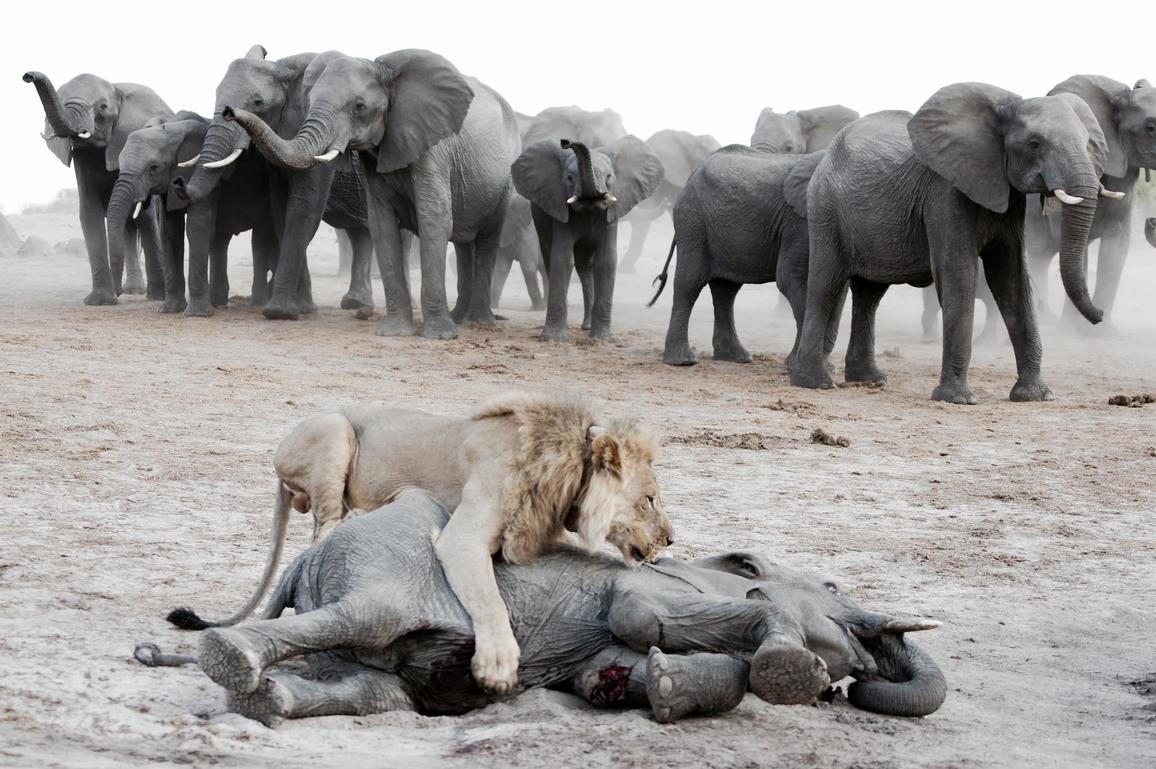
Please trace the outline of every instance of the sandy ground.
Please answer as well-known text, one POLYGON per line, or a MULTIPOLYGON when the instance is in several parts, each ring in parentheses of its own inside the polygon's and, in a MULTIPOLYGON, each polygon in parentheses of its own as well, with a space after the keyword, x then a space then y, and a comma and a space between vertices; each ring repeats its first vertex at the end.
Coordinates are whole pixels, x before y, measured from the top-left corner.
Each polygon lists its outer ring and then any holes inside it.
MULTIPOLYGON (((774 310, 774 287, 746 288, 740 297, 739 328, 756 362, 671 369, 658 362, 671 299, 643 308, 662 237, 638 276, 621 276, 615 311, 616 342, 597 346, 538 343, 540 322, 513 276, 498 331, 465 330, 454 342, 376 338, 371 325, 335 308, 342 291, 331 235, 312 249, 319 315, 294 323, 272 323, 239 302, 208 320, 156 315, 156 304, 131 296, 115 308, 84 308, 89 273, 83 257, 0 258, 0 491, 4 521, 0 547, 0 765, 26 767, 222 766, 227 767, 367 766, 908 767, 1131 767, 1156 765, 1156 407, 1109 407, 1108 396, 1156 391, 1156 316, 1150 307, 1156 259, 1138 247, 1120 301, 1121 331, 1114 339, 1062 339, 1045 323, 1045 374, 1058 399, 1046 404, 1009 404, 1014 368, 1008 343, 976 349, 971 380, 983 402, 971 408, 929 402, 938 371, 939 345, 920 343, 918 292, 896 288, 883 302, 878 343, 892 382, 885 387, 808 391, 789 387, 782 361, 794 331, 774 310), (950 693, 942 710, 923 720, 868 715, 840 703, 815 707, 771 707, 752 696, 727 716, 660 726, 644 712, 596 712, 568 695, 538 691, 460 718, 427 718, 408 713, 310 719, 271 730, 223 711, 223 692, 195 669, 147 669, 130 658, 134 643, 150 639, 170 650, 193 652, 197 637, 169 628, 162 617, 178 604, 222 614, 246 597, 264 558, 274 482, 271 453, 292 424, 317 410, 350 401, 375 400, 459 414, 504 387, 574 386, 645 419, 664 439, 660 470, 682 557, 748 547, 799 568, 834 575, 845 591, 872 608, 938 618, 944 627, 919 639, 945 669, 950 693), (816 427, 850 439, 847 449, 814 445, 808 437, 816 427)), ((68 217, 12 217, 18 230, 57 242, 78 230, 68 217)), ((692 329, 692 342, 708 357, 711 313, 705 293, 692 329)), ((247 293, 249 264, 245 243, 237 245, 232 268, 233 293, 247 293)), ((311 525, 294 518, 289 553, 305 548, 311 525)))

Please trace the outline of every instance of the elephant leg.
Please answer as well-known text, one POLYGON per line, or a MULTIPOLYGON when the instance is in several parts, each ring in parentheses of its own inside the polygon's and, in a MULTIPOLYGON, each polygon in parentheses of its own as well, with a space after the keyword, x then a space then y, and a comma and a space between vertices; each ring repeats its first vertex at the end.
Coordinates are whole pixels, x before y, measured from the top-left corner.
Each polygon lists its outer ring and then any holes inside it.
POLYGON ((353 257, 352 245, 346 230, 342 229, 336 229, 335 232, 338 248, 338 277, 350 275, 352 269, 353 257))
POLYGON ((708 256, 703 245, 699 240, 688 237, 677 245, 677 257, 672 292, 673 296, 671 314, 664 346, 663 362, 669 365, 682 366, 694 365, 697 361, 689 343, 688 335, 689 321, 695 304, 702 290, 708 283, 709 275, 707 270, 708 256))
POLYGON ((103 170, 94 170, 79 157, 73 165, 78 186, 79 206, 79 217, 90 265, 92 285, 92 290, 84 299, 85 305, 96 306, 116 305, 118 292, 114 286, 110 264, 100 174, 103 170))
MULTIPOLYGON (((972 351, 977 257, 978 251, 970 241, 961 243, 947 242, 932 245, 931 259, 936 263, 935 282, 942 310, 943 345, 940 382, 930 397, 935 400, 958 404, 974 405, 979 401, 968 385, 968 373, 972 351)), ((939 238, 959 237, 957 233, 939 238)))
POLYGON ((1011 401, 1029 401, 1054 400, 1054 394, 1041 378, 1042 344, 1032 298, 1031 283, 1021 244, 998 242, 988 246, 981 254, 986 281, 1003 317, 1015 354, 1018 378, 1009 395, 1011 401))
POLYGON ((590 302, 590 338, 600 340, 609 340, 612 336, 612 309, 618 260, 616 246, 616 233, 617 225, 611 225, 591 254, 589 262, 592 274, 592 294, 590 302))
POLYGON ((594 249, 580 246, 576 244, 574 248, 574 267, 579 280, 581 290, 583 306, 583 319, 581 325, 582 330, 587 331, 591 329, 592 310, 595 290, 594 285, 594 278, 593 259, 594 249))
POLYGON ((775 268, 775 283, 790 309, 794 320, 796 333, 792 348, 785 361, 789 370, 795 365, 802 331, 806 301, 809 253, 809 241, 805 222, 796 228, 784 234, 779 256, 775 268))
POLYGON ((490 300, 493 307, 499 307, 502 292, 515 258, 512 252, 516 246, 511 245, 499 249, 495 261, 494 269, 490 292, 490 300))
MULTIPOLYGON (((466 321, 488 328, 495 328, 497 320, 493 312, 493 306, 491 302, 491 292, 501 232, 501 221, 482 227, 472 244, 472 273, 466 321)), ((505 211, 505 204, 497 210, 505 211)), ((460 247, 455 242, 455 251, 460 247)))
POLYGON ((529 236, 523 236, 517 244, 517 257, 531 303, 531 310, 538 311, 545 309, 545 303, 541 287, 545 282, 546 277, 542 262, 537 246, 529 236), (539 281, 541 275, 541 286, 539 281))
POLYGON ((351 262, 348 272, 350 276, 350 285, 340 304, 342 309, 374 308, 371 275, 373 258, 372 241, 368 229, 352 228, 348 230, 337 230, 343 234, 343 241, 348 242, 351 253, 351 262))
POLYGON ((566 326, 568 311, 567 302, 571 275, 574 270, 574 244, 566 228, 562 226, 550 226, 547 231, 551 241, 548 250, 543 249, 544 256, 547 260, 548 280, 548 290, 547 309, 544 327, 539 338, 543 341, 565 341, 567 334, 566 326))
POLYGON ((311 287, 306 260, 306 247, 316 233, 323 215, 328 194, 335 171, 330 165, 320 165, 305 171, 291 173, 288 190, 284 191, 285 205, 282 229, 280 233, 278 262, 272 294, 262 311, 265 318, 279 320, 296 320, 301 313, 310 313, 316 310, 311 301, 311 287))
POLYGON ((217 190, 206 199, 189 205, 186 215, 186 227, 189 250, 187 272, 188 303, 185 312, 185 316, 198 317, 209 317, 213 313, 210 295, 209 267, 216 223, 217 190))
POLYGON ((629 647, 640 652, 656 646, 665 653, 708 652, 750 657, 749 684, 759 697, 774 704, 813 703, 830 683, 825 662, 805 647, 805 636, 800 626, 769 602, 711 598, 696 595, 626 589, 617 589, 612 597, 608 620, 611 632, 629 647))
POLYGON ((837 236, 829 227, 819 226, 819 222, 811 222, 811 244, 803 325, 795 360, 790 372, 792 385, 813 388, 832 388, 834 384, 828 365, 829 354, 833 348, 837 335, 838 326, 850 276, 849 265, 850 261, 837 236))
POLYGON ((975 344, 988 345, 996 343, 999 339, 999 329, 1004 324, 996 322, 1000 320, 1000 311, 992 293, 984 271, 986 262, 981 261, 980 267, 977 272, 976 293, 976 298, 983 303, 985 310, 985 317, 983 329, 975 339, 975 344))
POLYGON ((352 662, 324 667, 320 678, 308 678, 286 671, 271 671, 263 675, 256 690, 248 693, 227 691, 227 709, 271 727, 277 726, 285 719, 333 715, 368 715, 393 711, 411 711, 416 708, 402 680, 395 674, 352 662))
POLYGON ((456 323, 465 322, 467 315, 474 283, 474 276, 473 271, 475 266, 474 247, 472 243, 454 242, 454 251, 456 270, 457 296, 454 306, 450 314, 451 319, 456 323))
MULTIPOLYGON (((415 182, 415 197, 420 203, 417 211, 421 268, 421 286, 420 299, 423 321, 420 336, 436 339, 451 339, 457 337, 458 332, 449 310, 445 287, 447 250, 452 229, 452 211, 448 189, 422 189, 415 182)), ((468 288, 470 276, 466 276, 468 288)))
POLYGON ((638 262, 642 255, 644 246, 652 221, 648 219, 632 218, 630 222, 630 238, 626 252, 619 267, 625 274, 632 274, 636 272, 638 262))
POLYGON ((742 285, 731 281, 716 278, 709 282, 714 308, 713 359, 741 363, 750 363, 752 359, 750 354, 741 343, 738 337, 734 319, 734 304, 736 296, 742 285))
POLYGON ((367 193, 369 197, 368 216, 372 239, 384 291, 386 310, 384 316, 375 329, 375 333, 380 336, 411 336, 417 334, 407 271, 406 252, 403 248, 402 233, 393 210, 389 203, 384 181, 375 174, 367 175, 367 193))
POLYGON ((251 236, 251 249, 253 256, 253 272, 249 305, 254 307, 266 304, 272 293, 279 250, 279 242, 277 232, 272 217, 268 217, 254 226, 251 236))
POLYGON ((922 336, 923 341, 930 342, 938 339, 939 315, 940 310, 937 292, 933 284, 921 288, 923 307, 921 318, 922 336))
MULTIPOLYGON (((215 232, 211 240, 210 259, 209 297, 213 307, 225 307, 228 303, 230 292, 230 286, 228 276, 228 249, 233 235, 226 232, 215 232)), ((254 264, 258 257, 254 256, 254 264)))
POLYGON ((173 314, 184 312, 187 306, 185 295, 184 257, 185 235, 185 211, 174 211, 164 213, 163 235, 164 239, 163 251, 165 256, 165 298, 158 310, 159 314, 173 314))
POLYGON ((886 381, 886 375, 878 368, 875 357, 875 317, 878 306, 889 285, 870 281, 854 275, 850 280, 852 299, 852 320, 851 335, 845 361, 845 381, 850 382, 861 382, 882 383, 886 381))
MULTIPOLYGON (((144 257, 146 286, 144 292, 148 300, 162 300, 166 278, 163 260, 162 236, 158 229, 164 213, 165 202, 163 197, 153 196, 150 208, 153 213, 144 221, 138 223, 138 232, 144 257)), ((138 262, 135 253, 131 264, 138 262)), ((137 272, 139 277, 139 266, 137 272)))
POLYGON ((139 239, 146 219, 154 215, 152 210, 143 210, 137 220, 130 221, 126 228, 126 235, 123 245, 123 252, 113 260, 114 279, 119 283, 121 292, 128 294, 145 294, 145 283, 141 268, 139 257, 139 239))

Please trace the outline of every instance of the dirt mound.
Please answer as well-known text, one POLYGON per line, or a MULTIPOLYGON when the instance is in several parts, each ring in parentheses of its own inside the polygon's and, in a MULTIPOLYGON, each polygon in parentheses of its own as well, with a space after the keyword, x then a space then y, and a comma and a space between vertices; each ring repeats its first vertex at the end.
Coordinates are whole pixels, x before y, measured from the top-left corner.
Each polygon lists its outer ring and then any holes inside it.
POLYGON ((0 248, 18 248, 21 242, 21 238, 9 220, 0 212, 0 248))
POLYGON ((72 238, 67 240, 57 242, 53 247, 56 253, 64 256, 87 257, 87 252, 84 240, 81 238, 72 238))
POLYGON ((668 442, 691 446, 706 446, 733 449, 758 450, 767 450, 783 441, 780 437, 751 432, 724 434, 705 429, 685 435, 671 437, 668 442))
POLYGON ((17 256, 32 258, 40 258, 54 255, 55 252, 51 245, 43 238, 36 236, 29 236, 20 247, 17 252, 17 256))

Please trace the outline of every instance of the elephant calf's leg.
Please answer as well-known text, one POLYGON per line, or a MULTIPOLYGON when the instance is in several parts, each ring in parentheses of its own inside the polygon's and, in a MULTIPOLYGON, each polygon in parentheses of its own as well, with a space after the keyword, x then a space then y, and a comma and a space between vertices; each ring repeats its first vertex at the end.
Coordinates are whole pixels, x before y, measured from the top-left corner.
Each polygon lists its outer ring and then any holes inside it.
POLYGON ((274 468, 282 482, 295 493, 294 506, 300 513, 312 509, 315 523, 314 542, 322 539, 344 516, 344 504, 347 481, 357 449, 357 437, 350 422, 342 414, 328 413, 306 419, 280 443, 274 457, 274 468))
POLYGON ((341 300, 340 305, 342 309, 373 308, 372 281, 373 245, 368 229, 352 228, 344 231, 351 250, 350 283, 348 290, 341 300))
POLYGON ((669 723, 691 715, 714 715, 732 710, 741 702, 746 692, 751 667, 742 660, 722 654, 700 653, 685 655, 668 655, 652 646, 646 664, 647 692, 648 700, 657 722, 669 723))
POLYGON ((399 710, 414 710, 414 705, 398 676, 368 667, 357 666, 339 677, 313 681, 285 671, 277 671, 266 674, 255 691, 246 693, 231 691, 227 692, 227 706, 228 710, 275 728, 283 719, 333 715, 367 715, 399 710))
POLYGON ((575 674, 572 680, 573 693, 597 707, 627 707, 636 708, 649 706, 647 691, 647 660, 644 655, 625 646, 611 646, 586 662, 575 674))
POLYGON ((879 304, 889 285, 867 280, 857 276, 851 278, 852 306, 852 322, 851 335, 845 361, 845 378, 847 382, 884 383, 887 377, 877 366, 875 355, 875 315, 879 304))
POLYGON ((741 284, 726 280, 716 278, 709 283, 714 305, 714 324, 713 341, 714 359, 719 360, 750 364, 752 359, 750 354, 743 346, 738 337, 734 319, 734 303, 741 284))

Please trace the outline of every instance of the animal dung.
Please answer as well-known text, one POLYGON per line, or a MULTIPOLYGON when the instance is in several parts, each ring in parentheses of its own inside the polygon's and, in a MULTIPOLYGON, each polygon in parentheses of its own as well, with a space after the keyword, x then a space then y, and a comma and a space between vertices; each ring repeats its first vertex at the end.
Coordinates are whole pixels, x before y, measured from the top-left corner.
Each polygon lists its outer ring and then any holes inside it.
POLYGON ((1125 395, 1116 395, 1109 398, 1108 401, 1109 405, 1138 408, 1144 405, 1156 402, 1156 395, 1149 393, 1129 396, 1125 395))
POLYGON ((815 428, 812 432, 810 437, 811 443, 820 444, 828 446, 845 448, 850 446, 850 442, 848 438, 841 436, 833 436, 821 428, 815 428))

